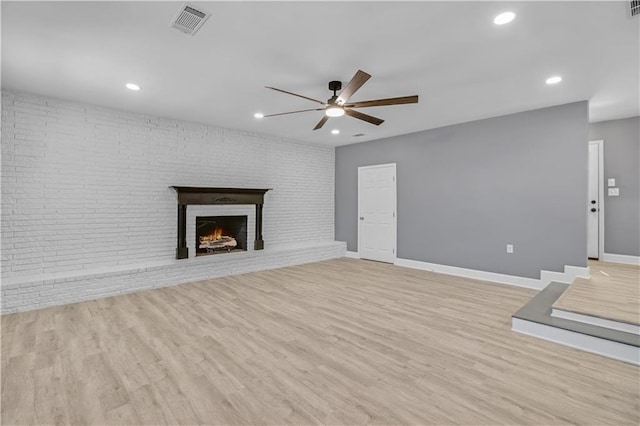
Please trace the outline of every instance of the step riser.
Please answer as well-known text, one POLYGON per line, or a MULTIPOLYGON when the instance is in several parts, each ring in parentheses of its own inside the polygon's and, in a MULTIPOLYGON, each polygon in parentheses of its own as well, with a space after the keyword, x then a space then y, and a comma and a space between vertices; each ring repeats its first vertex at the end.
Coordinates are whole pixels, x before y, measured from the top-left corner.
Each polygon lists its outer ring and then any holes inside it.
POLYGON ((567 311, 560 309, 553 308, 551 314, 554 317, 583 323, 596 326, 633 334, 640 335, 640 326, 632 324, 621 322, 573 312, 567 311))
POLYGON ((600 355, 618 360, 640 366, 640 348, 608 340, 598 338, 584 334, 570 331, 555 327, 524 320, 514 317, 512 320, 512 330, 520 333, 539 338, 557 343, 574 348, 600 355))

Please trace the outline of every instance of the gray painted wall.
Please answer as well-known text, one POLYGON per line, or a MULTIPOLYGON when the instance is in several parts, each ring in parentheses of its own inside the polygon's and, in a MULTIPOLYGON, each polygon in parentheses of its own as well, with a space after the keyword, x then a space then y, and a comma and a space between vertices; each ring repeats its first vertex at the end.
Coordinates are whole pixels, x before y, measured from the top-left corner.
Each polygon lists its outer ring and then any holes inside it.
POLYGON ((565 265, 586 266, 586 235, 588 104, 584 101, 575 103, 450 126, 402 136, 340 147, 336 148, 336 171, 335 212, 336 240, 347 241, 349 251, 357 251, 357 166, 397 162, 398 212, 398 257, 421 261, 539 279, 540 270, 561 271, 565 265), (514 254, 506 254, 507 243, 514 244, 514 254))
POLYGON ((594 123, 589 126, 589 140, 604 140, 604 161, 605 195, 604 205, 605 211, 605 253, 640 256, 640 117, 634 117, 625 119, 594 123), (608 178, 616 178, 616 187, 620 188, 620 197, 610 197, 606 195, 606 182, 608 178))

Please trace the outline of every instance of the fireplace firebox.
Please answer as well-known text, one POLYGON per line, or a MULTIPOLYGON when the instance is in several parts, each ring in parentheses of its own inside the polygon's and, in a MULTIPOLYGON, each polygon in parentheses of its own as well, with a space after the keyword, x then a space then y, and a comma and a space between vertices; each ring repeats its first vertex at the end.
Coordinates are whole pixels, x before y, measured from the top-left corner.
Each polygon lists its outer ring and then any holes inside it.
POLYGON ((209 255, 223 253, 227 253, 247 250, 247 216, 208 216, 204 217, 196 217, 196 256, 209 255))

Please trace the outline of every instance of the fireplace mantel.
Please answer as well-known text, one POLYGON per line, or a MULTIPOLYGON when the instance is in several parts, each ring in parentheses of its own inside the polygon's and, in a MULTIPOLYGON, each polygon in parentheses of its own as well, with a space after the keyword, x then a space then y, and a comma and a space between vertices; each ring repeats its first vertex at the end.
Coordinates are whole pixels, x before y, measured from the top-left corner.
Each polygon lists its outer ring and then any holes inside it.
POLYGON ((186 217, 187 205, 224 205, 233 204, 256 205, 256 210, 255 233, 254 250, 262 250, 264 247, 264 242, 262 236, 262 213, 264 201, 264 194, 271 189, 233 188, 194 187, 172 186, 178 195, 177 243, 176 256, 177 259, 183 259, 188 258, 188 249, 186 241, 186 217))

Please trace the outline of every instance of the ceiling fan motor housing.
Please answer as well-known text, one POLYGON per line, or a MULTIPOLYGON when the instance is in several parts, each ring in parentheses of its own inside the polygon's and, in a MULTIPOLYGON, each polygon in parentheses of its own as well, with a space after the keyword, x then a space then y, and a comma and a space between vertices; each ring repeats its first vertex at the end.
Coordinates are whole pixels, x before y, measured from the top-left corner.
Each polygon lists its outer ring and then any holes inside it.
POLYGON ((333 96, 327 100, 327 104, 329 105, 333 105, 337 103, 338 96, 336 95, 333 96))

